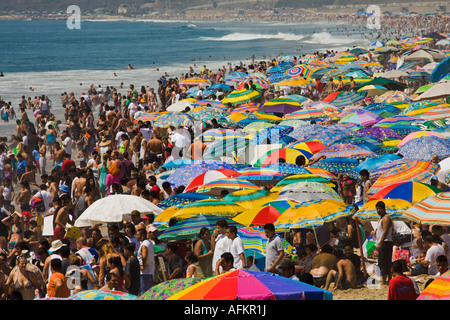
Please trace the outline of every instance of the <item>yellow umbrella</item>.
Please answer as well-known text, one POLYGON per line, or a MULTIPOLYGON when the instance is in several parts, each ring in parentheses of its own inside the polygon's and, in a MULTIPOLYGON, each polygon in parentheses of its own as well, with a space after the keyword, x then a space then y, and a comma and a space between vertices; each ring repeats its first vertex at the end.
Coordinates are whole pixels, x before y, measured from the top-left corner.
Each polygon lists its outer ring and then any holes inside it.
POLYGON ((223 217, 231 218, 244 211, 246 209, 233 202, 229 201, 214 199, 206 199, 191 203, 187 205, 176 213, 173 217, 180 219, 184 219, 192 217, 200 214, 215 215, 223 217))
POLYGON ((157 222, 162 222, 167 223, 181 208, 179 207, 173 206, 166 209, 158 215, 156 216, 154 221, 157 222))
POLYGON ((290 79, 282 80, 282 81, 275 83, 274 84, 274 85, 279 86, 288 86, 292 87, 299 86, 303 86, 312 84, 316 83, 311 79, 297 78, 292 78, 290 79))

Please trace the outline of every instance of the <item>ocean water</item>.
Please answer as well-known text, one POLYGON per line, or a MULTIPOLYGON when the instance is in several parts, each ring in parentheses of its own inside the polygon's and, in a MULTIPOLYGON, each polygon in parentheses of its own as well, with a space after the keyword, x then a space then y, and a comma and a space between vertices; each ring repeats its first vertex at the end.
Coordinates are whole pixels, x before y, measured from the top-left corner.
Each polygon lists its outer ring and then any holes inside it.
MULTIPOLYGON (((2 20, 0 24, 0 70, 5 76, 0 78, 0 96, 6 101, 11 101, 16 109, 22 95, 33 98, 38 95, 46 94, 53 102, 53 111, 58 118, 62 118, 63 111, 59 98, 62 92, 74 92, 78 98, 91 84, 118 87, 123 83, 123 94, 131 83, 138 88, 143 85, 157 87, 156 81, 165 73, 179 77, 183 73, 188 72, 190 66, 197 66, 199 71, 204 64, 213 71, 230 63, 248 63, 254 55, 255 60, 284 55, 291 55, 295 56, 328 49, 343 50, 356 45, 366 45, 369 41, 362 36, 363 29, 354 28, 348 25, 345 31, 342 23, 308 22, 294 24, 256 22, 150 21, 103 21, 81 20, 81 29, 68 29, 65 21, 35 20, 26 21, 22 20, 10 21, 2 20), (125 69, 129 63, 136 69, 130 70, 125 69)), ((14 133, 14 122, 0 124, 0 135, 10 134, 14 133)))

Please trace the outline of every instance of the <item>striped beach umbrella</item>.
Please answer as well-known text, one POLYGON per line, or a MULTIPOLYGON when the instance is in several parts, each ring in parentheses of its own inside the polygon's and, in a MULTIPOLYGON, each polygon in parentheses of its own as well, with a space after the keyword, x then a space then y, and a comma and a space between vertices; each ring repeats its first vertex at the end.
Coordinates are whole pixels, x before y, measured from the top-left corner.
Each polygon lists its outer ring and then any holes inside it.
POLYGON ((180 81, 180 85, 189 85, 198 86, 202 85, 204 86, 208 86, 210 85, 210 81, 206 79, 200 78, 187 78, 180 81))
POLYGON ((291 175, 286 177, 282 180, 277 183, 270 191, 273 192, 277 192, 281 191, 283 187, 292 184, 300 182, 313 182, 322 183, 330 187, 334 187, 336 185, 326 178, 313 174, 298 174, 296 175, 291 175))
POLYGON ((242 88, 244 89, 236 90, 228 94, 221 102, 225 105, 229 103, 233 105, 237 105, 245 103, 247 103, 260 97, 261 93, 255 90, 242 88))
POLYGON ((418 300, 450 300, 450 270, 434 279, 421 293, 417 299, 418 300))
POLYGON ((289 148, 281 148, 272 150, 271 150, 261 156, 253 165, 256 166, 264 167, 270 164, 274 164, 278 163, 281 158, 288 163, 295 164, 298 156, 304 156, 307 163, 308 159, 312 157, 312 154, 304 150, 289 148))
POLYGON ((433 136, 440 138, 444 138, 443 136, 439 134, 432 131, 417 131, 419 132, 414 132, 410 134, 403 138, 401 142, 398 145, 399 149, 400 148, 407 143, 412 140, 415 139, 422 137, 433 136))
POLYGON ((343 123, 355 123, 363 126, 366 127, 374 125, 383 119, 382 117, 373 112, 369 111, 361 110, 359 110, 343 118, 338 122, 343 123))
POLYGON ((311 140, 299 140, 301 141, 292 142, 285 147, 289 148, 298 149, 307 151, 312 154, 315 154, 327 147, 327 146, 317 141, 311 140))
POLYGON ((258 185, 261 185, 261 182, 266 182, 270 184, 283 179, 283 174, 280 173, 274 170, 268 169, 265 167, 250 167, 239 170, 239 178, 242 179, 248 180, 258 185))
POLYGON ((301 64, 293 67, 286 71, 286 74, 290 76, 291 77, 310 77, 312 70, 316 69, 311 67, 305 64, 301 64))
POLYGON ((372 195, 378 192, 387 186, 395 183, 411 181, 423 182, 435 175, 439 169, 439 165, 434 163, 423 161, 412 161, 404 160, 390 169, 386 170, 383 174, 381 174, 368 191, 368 195, 372 195))
POLYGON ((248 190, 252 189, 254 190, 258 189, 259 190, 258 186, 246 180, 237 178, 232 178, 228 177, 226 178, 214 180, 205 184, 197 189, 196 192, 203 193, 214 196, 220 196, 222 191, 226 190, 226 191, 230 192, 238 190, 248 190))
POLYGON ((450 225, 450 192, 441 192, 434 195, 429 196, 413 205, 413 206, 404 212, 404 216, 408 219, 422 224, 441 225, 450 225))
POLYGON ((225 201, 230 201, 237 204, 246 209, 250 209, 262 206, 266 203, 274 200, 278 198, 278 195, 270 192, 266 190, 256 189, 250 190, 243 190, 235 191, 227 195, 222 199, 225 201))
POLYGON ((226 109, 227 107, 219 101, 206 99, 202 99, 204 100, 199 100, 195 102, 192 103, 192 106, 195 107, 209 107, 209 106, 222 109, 226 109))
POLYGON ((203 173, 195 177, 186 187, 184 192, 187 193, 191 192, 195 192, 198 188, 208 183, 216 180, 239 175, 239 172, 237 171, 232 170, 228 169, 217 169, 215 170, 211 170, 203 173))
POLYGON ((443 119, 450 118, 450 109, 448 103, 444 105, 438 106, 419 115, 418 116, 419 118, 424 120, 425 121, 431 121, 443 119))
POLYGON ((330 146, 323 149, 315 154, 312 159, 316 159, 323 156, 335 158, 339 157, 359 159, 364 158, 375 155, 375 153, 363 147, 357 145, 346 143, 341 143, 339 144, 334 144, 330 146))
POLYGON ((328 115, 324 112, 320 110, 311 108, 309 109, 305 109, 297 111, 295 111, 289 114, 287 114, 282 118, 285 120, 307 120, 311 119, 328 118, 328 115))
POLYGON ((138 117, 134 119, 134 123, 136 124, 140 121, 145 122, 149 122, 153 121, 159 116, 163 114, 165 112, 154 112, 152 113, 144 113, 138 117))
POLYGON ((379 201, 384 201, 386 208, 386 213, 390 216, 392 220, 407 220, 403 216, 403 212, 411 207, 412 203, 402 199, 379 199, 369 201, 362 206, 354 215, 354 217, 357 217, 362 220, 369 220, 376 221, 380 219, 380 217, 377 212, 376 205, 379 201))
POLYGON ((414 204, 420 201, 429 196, 433 195, 442 191, 442 190, 432 185, 413 181, 403 182, 393 184, 385 187, 370 197, 369 200, 396 199, 402 199, 414 204))
POLYGON ((231 129, 220 128, 214 129, 209 129, 204 132, 195 139, 202 139, 202 141, 206 142, 210 142, 218 140, 224 140, 228 139, 241 138, 245 138, 240 134, 231 129))
POLYGON ((280 143, 280 142, 283 138, 294 130, 292 127, 279 125, 275 125, 261 130, 257 133, 255 137, 252 138, 250 142, 251 144, 274 143, 280 143))
POLYGON ((279 98, 275 98, 270 100, 263 104, 263 106, 257 111, 260 112, 271 113, 284 115, 287 114, 300 110, 303 106, 298 102, 289 98, 285 97, 281 97, 279 98))
POLYGON ((173 217, 175 217, 178 219, 184 219, 196 216, 200 214, 207 214, 231 218, 246 210, 242 207, 233 202, 216 199, 206 199, 204 200, 200 200, 189 204, 179 210, 173 217))
POLYGON ((279 192, 279 196, 278 200, 282 199, 286 200, 290 200, 298 202, 303 202, 316 199, 333 199, 337 200, 342 201, 338 193, 334 190, 332 186, 322 182, 301 181, 285 185, 279 192), (299 194, 309 193, 315 193, 316 198, 305 199, 295 194, 299 194))
POLYGON ((260 206, 254 207, 237 215, 233 220, 242 225, 250 227, 255 226, 263 227, 267 223, 273 223, 281 214, 285 209, 278 208, 270 205, 266 206, 260 206))
MULTIPOLYGON (((245 250, 255 251, 261 254, 266 255, 266 248, 268 240, 266 236, 263 228, 258 226, 246 226, 238 229, 238 236, 240 236, 243 242, 245 250)), ((279 235, 274 235, 282 240, 282 241, 285 254, 291 254, 295 253, 296 249, 286 240, 279 235)))
POLYGON ((331 104, 337 107, 343 107, 352 105, 362 100, 364 100, 367 95, 367 92, 340 92, 333 100, 329 101, 330 103, 331 104))
POLYGON ((394 116, 380 120, 378 123, 374 124, 375 127, 389 127, 401 125, 414 125, 417 123, 424 122, 424 120, 417 117, 408 116, 402 115, 397 115, 399 116, 394 116))
POLYGON ((277 162, 279 163, 274 163, 263 166, 263 168, 271 170, 273 170, 280 173, 284 176, 294 174, 308 174, 312 172, 308 171, 310 170, 292 163, 281 163, 277 162))
POLYGON ((210 199, 214 197, 208 195, 196 193, 194 192, 184 192, 173 196, 158 203, 158 207, 162 209, 166 209, 172 207, 183 207, 188 204, 194 202, 201 200, 210 199))
POLYGON ((291 77, 285 73, 272 73, 274 74, 270 74, 267 79, 271 84, 273 84, 280 81, 288 79, 292 78, 291 77))
POLYGON ((318 199, 300 203, 282 213, 280 217, 274 222, 275 229, 278 231, 288 231, 297 228, 303 228, 313 226, 320 226, 326 222, 330 222, 342 217, 352 214, 353 206, 350 206, 340 201, 327 199, 318 199))
POLYGON ((221 219, 225 219, 229 225, 233 225, 239 228, 243 225, 241 225, 230 218, 222 216, 211 214, 206 214, 200 213, 190 218, 179 221, 175 224, 164 231, 159 237, 159 239, 164 240, 174 240, 191 239, 195 239, 198 235, 200 231, 203 227, 207 227, 211 231, 217 228, 216 224, 217 220, 221 219))

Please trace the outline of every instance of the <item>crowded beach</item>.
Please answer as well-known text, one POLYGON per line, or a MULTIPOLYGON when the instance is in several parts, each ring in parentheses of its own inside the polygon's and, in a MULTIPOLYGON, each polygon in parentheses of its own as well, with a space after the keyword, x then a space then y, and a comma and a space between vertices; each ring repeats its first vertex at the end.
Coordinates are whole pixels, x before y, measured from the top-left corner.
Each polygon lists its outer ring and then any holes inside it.
POLYGON ((182 75, 163 75, 156 84, 132 83, 118 87, 92 84, 85 92, 61 92, 61 101, 49 101, 48 96, 23 97, 18 107, 1 100, 1 121, 17 123, 16 132, 1 140, 0 149, 0 299, 5 300, 408 300, 449 299, 450 157, 450 45, 447 15, 428 17, 420 16, 411 27, 423 31, 416 36, 397 36, 394 30, 401 25, 390 22, 389 31, 368 44, 341 51, 331 50, 247 61, 213 70, 206 65, 190 65, 182 75), (54 109, 64 108, 64 118, 56 119, 54 109))

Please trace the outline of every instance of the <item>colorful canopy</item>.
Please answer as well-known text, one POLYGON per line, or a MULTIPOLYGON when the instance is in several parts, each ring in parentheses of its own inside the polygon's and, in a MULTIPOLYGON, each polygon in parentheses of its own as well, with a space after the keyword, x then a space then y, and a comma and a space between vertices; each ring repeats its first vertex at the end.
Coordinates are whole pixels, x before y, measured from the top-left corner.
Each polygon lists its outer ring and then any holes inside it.
POLYGON ((285 209, 283 211, 281 208, 268 205, 269 206, 256 206, 252 208, 237 215, 233 220, 244 226, 258 226, 262 227, 267 223, 273 223, 281 214, 285 209))
POLYGON ((74 294, 69 297, 68 300, 138 300, 138 296, 134 295, 124 292, 119 291, 103 290, 86 290, 74 294))
POLYGON ((244 89, 236 90, 228 94, 221 102, 225 105, 229 103, 233 105, 238 105, 243 103, 247 103, 253 100, 258 98, 261 94, 257 91, 256 90, 248 89, 242 88, 244 89))
POLYGON ((392 220, 406 220, 403 216, 403 212, 411 207, 413 204, 405 200, 399 199, 381 199, 377 200, 373 200, 369 201, 359 208, 358 212, 353 215, 362 220, 373 220, 375 221, 381 219, 377 212, 376 205, 379 201, 383 201, 385 204, 385 209, 387 214, 389 214, 392 220))
POLYGON ((338 122, 343 123, 349 122, 359 124, 365 127, 374 125, 383 119, 384 118, 380 116, 373 112, 369 111, 362 110, 358 110, 358 111, 343 118, 338 122))
POLYGON ((203 185, 195 191, 199 193, 203 193, 214 196, 220 196, 222 191, 226 190, 226 191, 230 192, 237 190, 259 190, 259 187, 249 181, 238 178, 233 178, 227 177, 225 178, 219 179, 211 181, 203 185))
POLYGON ((164 281, 154 286, 150 289, 141 295, 138 300, 165 300, 177 293, 201 281, 201 279, 197 278, 178 278, 180 279, 175 279, 164 281))
POLYGON ((315 154, 312 159, 316 159, 324 156, 334 158, 339 157, 359 159, 364 158, 375 155, 375 153, 363 147, 347 143, 343 143, 339 144, 334 144, 330 146, 323 149, 315 154))
POLYGON ((405 137, 402 140, 397 146, 399 148, 400 148, 408 142, 414 139, 422 137, 431 136, 435 136, 440 138, 444 138, 441 134, 431 131, 417 131, 419 132, 414 132, 409 134, 405 137))
POLYGON ((410 208, 403 213, 406 218, 422 224, 441 225, 450 225, 450 192, 442 192, 430 196, 420 201, 415 204, 410 208))
POLYGON ((261 206, 270 201, 274 200, 279 196, 275 193, 271 193, 266 190, 256 189, 253 190, 245 190, 235 191, 227 195, 222 199, 225 201, 229 201, 234 203, 246 209, 250 209, 261 206))
POLYGON ((211 278, 201 282, 169 298, 171 300, 332 300, 332 293, 299 281, 289 279, 272 273, 235 270, 211 278))
POLYGON ((180 112, 168 112, 162 114, 156 118, 153 122, 153 126, 156 127, 167 127, 172 126, 177 127, 184 126, 185 121, 188 120, 194 123, 195 119, 190 115, 186 113, 180 112))
POLYGON ((406 143, 400 147, 399 152, 404 158, 408 160, 425 161, 431 161, 434 154, 436 154, 441 160, 450 156, 450 140, 445 138, 441 138, 436 136, 425 136, 423 137, 416 138, 406 143))
POLYGON ((326 186, 334 187, 335 185, 327 179, 318 175, 312 174, 300 174, 296 175, 292 175, 288 176, 276 184, 271 190, 271 192, 279 192, 283 187, 288 185, 291 184, 301 182, 317 182, 322 183, 328 185, 326 186))
POLYGON ((300 203, 288 209, 276 220, 274 224, 277 231, 287 231, 291 229, 308 227, 309 226, 321 226, 323 223, 333 221, 341 217, 344 217, 351 214, 354 206, 349 206, 342 202, 336 200, 324 199, 318 199, 300 203))
POLYGON ((215 170, 211 170, 203 173, 193 179, 186 187, 184 191, 185 192, 194 192, 200 187, 212 181, 220 179, 239 175, 239 172, 237 171, 232 170, 228 169, 217 169, 215 170))
POLYGON ((180 219, 184 219, 196 216, 200 214, 205 214, 231 218, 246 210, 234 202, 216 199, 207 199, 203 200, 200 200, 189 204, 184 207, 173 216, 180 219))
POLYGON ((439 276, 435 279, 422 291, 417 300, 450 300, 450 270, 445 273, 439 276))
POLYGON ((410 202, 414 204, 419 201, 420 201, 429 196, 433 195, 442 191, 442 190, 434 186, 428 184, 412 181, 407 182, 402 182, 393 184, 385 187, 370 197, 369 200, 394 199, 402 199, 410 202))
POLYGON ((286 163, 296 164, 296 160, 298 156, 304 156, 307 164, 308 160, 313 155, 304 150, 289 148, 281 148, 279 149, 271 150, 261 156, 254 165, 256 166, 260 166, 264 167, 270 164, 274 164, 278 163, 280 159, 286 160, 286 163))

